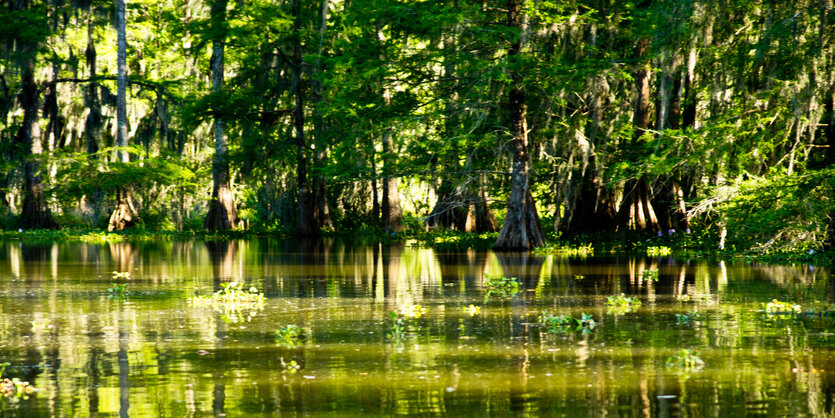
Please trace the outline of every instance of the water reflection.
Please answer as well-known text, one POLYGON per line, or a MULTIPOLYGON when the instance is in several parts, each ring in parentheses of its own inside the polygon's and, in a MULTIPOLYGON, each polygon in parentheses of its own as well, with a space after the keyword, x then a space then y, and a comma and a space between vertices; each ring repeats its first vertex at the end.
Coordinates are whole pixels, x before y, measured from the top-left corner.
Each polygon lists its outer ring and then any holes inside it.
POLYGON ((805 309, 830 307, 835 289, 829 269, 627 256, 580 258, 468 251, 438 252, 405 244, 355 244, 338 240, 288 241, 266 239, 223 242, 155 242, 100 244, 58 243, 42 245, 0 242, 0 360, 13 363, 5 375, 28 379, 43 390, 38 396, 17 406, 23 416, 103 415, 140 416, 319 414, 362 415, 426 414, 471 415, 521 414, 576 415, 739 415, 745 414, 822 415, 833 413, 835 322, 825 314, 770 318, 759 311, 761 303, 775 298, 801 304, 805 309), (247 321, 233 322, 214 311, 188 305, 188 296, 209 294, 228 281, 240 281, 263 290, 269 299, 264 311, 247 321), (591 333, 551 333, 536 323, 542 311, 558 314, 592 314, 600 325, 591 333), (408 322, 405 340, 397 343, 386 337, 392 325, 388 312, 413 303, 427 307, 427 315, 408 322), (518 277, 523 291, 509 299, 493 298, 483 304, 485 277, 518 277), (707 366, 701 371, 676 370, 663 365, 681 347, 696 350, 707 366), (603 306, 606 296, 622 294, 639 297, 644 304, 637 312, 614 317, 603 306), (132 271, 132 294, 123 300, 107 294, 113 271, 132 271), (290 323, 303 328, 307 337, 298 347, 278 345, 273 331, 290 323), (642 270, 658 270, 658 282, 641 280, 642 270), (470 317, 461 308, 479 304, 482 313, 470 317), (293 360, 302 367, 294 374, 285 366, 293 360), (693 315, 691 321, 677 321, 676 314, 693 315))

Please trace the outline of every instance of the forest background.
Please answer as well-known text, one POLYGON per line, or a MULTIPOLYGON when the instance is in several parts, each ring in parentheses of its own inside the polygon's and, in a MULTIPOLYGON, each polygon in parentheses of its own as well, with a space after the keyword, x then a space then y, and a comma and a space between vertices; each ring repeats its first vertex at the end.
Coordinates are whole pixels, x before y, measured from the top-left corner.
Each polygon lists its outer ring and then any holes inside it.
POLYGON ((714 246, 758 253, 811 253, 832 248, 835 240, 835 13, 834 1, 724 0, 687 1, 435 0, 147 0, 106 2, 95 0, 3 0, 0 17, 0 226, 8 230, 41 228, 186 231, 239 229, 305 235, 346 231, 394 234, 428 229, 491 233, 495 249, 533 249, 559 237, 637 232, 643 236, 699 236, 714 246))

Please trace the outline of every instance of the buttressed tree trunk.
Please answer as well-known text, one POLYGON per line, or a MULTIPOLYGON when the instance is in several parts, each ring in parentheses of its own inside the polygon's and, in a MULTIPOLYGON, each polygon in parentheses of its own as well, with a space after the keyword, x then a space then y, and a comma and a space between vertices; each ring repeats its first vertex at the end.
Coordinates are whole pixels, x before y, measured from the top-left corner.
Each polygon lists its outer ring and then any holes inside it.
MULTIPOLYGON (((652 230, 661 230, 651 202, 652 191, 645 176, 641 175, 638 179, 630 179, 625 183, 622 202, 618 212, 618 226, 623 229, 652 230)), ((650 97, 650 90, 651 70, 649 62, 641 62, 635 74, 636 96, 633 109, 633 121, 634 129, 632 141, 632 145, 635 146, 642 141, 642 137, 651 126, 650 97)), ((636 57, 641 61, 649 50, 649 40, 645 38, 638 41, 636 49, 636 57)))
MULTIPOLYGON (((511 120, 513 154, 511 176, 511 191, 508 203, 507 215, 496 242, 494 242, 493 250, 528 250, 545 245, 545 241, 540 222, 529 186, 529 159, 527 147, 526 94, 521 71, 513 70, 510 75, 511 82, 509 100, 511 120)), ((521 54, 526 34, 521 10, 524 0, 507 0, 508 26, 519 31, 518 37, 511 45, 508 55, 511 59, 521 54)))
MULTIPOLYGON (((116 0, 117 52, 117 136, 116 144, 119 147, 127 147, 128 143, 127 110, 126 94, 127 86, 127 75, 126 52, 127 47, 126 36, 126 9, 125 0, 116 0)), ((109 220, 108 231, 123 230, 133 225, 138 220, 138 214, 132 202, 132 198, 127 187, 120 187, 117 191, 116 206, 109 220)), ((118 151, 119 162, 125 164, 129 163, 129 152, 123 148, 118 151)))
MULTIPOLYGON (((238 222, 236 206, 230 183, 230 172, 228 158, 228 146, 224 131, 224 126, 221 114, 216 108, 214 116, 214 131, 215 151, 212 168, 213 176, 213 190, 208 212, 204 222, 204 228, 210 230, 228 230, 234 228, 238 222)), ((214 36, 213 43, 213 50, 211 59, 212 87, 213 93, 217 94, 221 91, 224 77, 224 50, 226 34, 223 28, 226 15, 227 0, 215 0, 211 7, 211 17, 214 36)))

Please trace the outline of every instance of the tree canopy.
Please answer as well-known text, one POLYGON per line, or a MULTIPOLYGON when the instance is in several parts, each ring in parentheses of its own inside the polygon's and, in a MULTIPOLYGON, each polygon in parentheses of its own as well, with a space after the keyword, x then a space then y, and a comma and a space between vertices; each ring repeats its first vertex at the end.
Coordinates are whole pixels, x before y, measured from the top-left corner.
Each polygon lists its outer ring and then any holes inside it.
POLYGON ((543 245, 544 235, 639 230, 656 234, 683 233, 693 228, 727 231, 727 244, 767 250, 813 250, 835 244, 835 183, 835 8, 832 1, 702 0, 582 0, 233 0, 196 1, 138 0, 126 2, 127 143, 120 143, 118 117, 117 6, 109 1, 4 1, 0 13, 0 211, 4 227, 105 227, 119 205, 135 212, 137 225, 155 229, 264 229, 311 235, 319 231, 373 228, 396 233, 406 227, 501 232, 496 248, 527 249, 543 245))

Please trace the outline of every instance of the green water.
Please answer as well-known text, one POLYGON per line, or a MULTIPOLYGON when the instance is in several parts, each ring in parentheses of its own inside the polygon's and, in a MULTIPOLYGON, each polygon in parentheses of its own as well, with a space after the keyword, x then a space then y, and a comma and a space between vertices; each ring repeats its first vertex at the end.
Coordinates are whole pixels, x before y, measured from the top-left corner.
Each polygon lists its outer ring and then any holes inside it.
POLYGON ((399 415, 503 416, 512 415, 583 416, 733 416, 760 414, 779 416, 831 416, 835 411, 835 319, 825 315, 767 316, 760 305, 774 299, 800 304, 803 310, 832 309, 834 288, 829 269, 627 256, 572 258, 470 251, 441 252, 402 245, 364 245, 333 241, 253 240, 224 243, 185 242, 0 244, 0 360, 11 363, 3 376, 27 380, 40 389, 34 397, 16 402, 0 401, 5 416, 292 416, 399 415), (231 280, 262 290, 267 298, 262 310, 232 313, 191 305, 189 297, 210 294, 231 280), (553 314, 594 315, 595 329, 551 332, 537 322, 543 310, 553 314), (518 277, 521 292, 507 299, 493 295, 485 304, 485 277, 518 277), (427 310, 420 318, 406 318, 403 338, 388 338, 394 324, 388 313, 416 303, 427 310), (636 296, 642 303, 637 311, 614 316, 604 305, 608 295, 636 296), (666 366, 666 362, 682 348, 691 350, 705 362, 703 369, 666 366), (290 324, 300 326, 306 337, 293 347, 276 340, 275 331, 290 324), (108 291, 114 282, 129 283, 131 293, 124 297, 108 291), (642 270, 658 270, 658 282, 639 280, 642 270), (130 280, 112 278, 113 271, 132 273, 130 280), (472 316, 463 309, 471 304, 482 308, 472 316))

